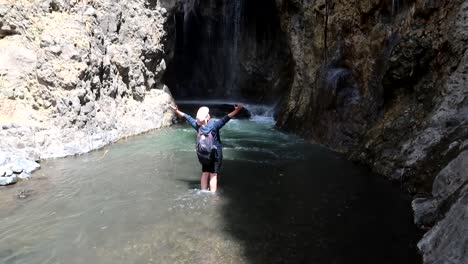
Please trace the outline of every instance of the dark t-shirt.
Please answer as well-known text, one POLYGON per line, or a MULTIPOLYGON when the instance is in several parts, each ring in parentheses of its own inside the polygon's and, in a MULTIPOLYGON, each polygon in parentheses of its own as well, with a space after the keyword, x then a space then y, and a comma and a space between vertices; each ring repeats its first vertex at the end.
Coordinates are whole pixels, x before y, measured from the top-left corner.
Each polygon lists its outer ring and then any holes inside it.
POLYGON ((231 118, 227 115, 226 115, 222 118, 218 120, 216 120, 210 119, 207 124, 208 125, 202 126, 198 125, 196 121, 196 120, 189 115, 185 114, 184 117, 191 126, 198 132, 200 128, 202 132, 207 133, 211 131, 211 132, 213 136, 213 140, 216 147, 217 147, 218 157, 222 157, 222 144, 220 135, 219 131, 231 118))

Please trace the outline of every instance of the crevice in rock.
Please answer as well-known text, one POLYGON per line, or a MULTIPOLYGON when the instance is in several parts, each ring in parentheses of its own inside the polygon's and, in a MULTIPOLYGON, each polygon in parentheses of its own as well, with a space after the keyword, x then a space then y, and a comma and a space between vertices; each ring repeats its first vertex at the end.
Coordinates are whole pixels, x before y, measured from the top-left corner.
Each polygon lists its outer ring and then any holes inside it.
POLYGON ((20 34, 17 30, 16 32, 16 27, 12 25, 9 25, 9 28, 4 28, 4 25, 2 21, 0 21, 0 39, 2 39, 8 36, 14 35, 18 35, 20 34))
POLYGON ((468 138, 468 125, 460 125, 445 135, 443 139, 441 139, 439 143, 427 151, 427 157, 429 158, 423 160, 414 166, 414 169, 408 170, 405 174, 405 183, 410 191, 414 193, 418 192, 429 193, 431 192, 434 179, 443 167, 458 156, 463 151, 457 148, 450 148, 451 144, 458 141, 462 141, 468 138))
POLYGON ((436 223, 445 218, 447 214, 456 202, 463 194, 466 190, 466 188, 468 185, 468 181, 465 181, 463 184, 462 183, 458 189, 448 197, 439 205, 437 213, 437 218, 435 222, 436 223))
POLYGON ((116 34, 118 35, 120 32, 122 24, 122 23, 126 22, 122 19, 122 13, 120 13, 117 15, 116 22, 117 20, 116 25, 116 34))
POLYGON ((49 12, 56 12, 60 11, 60 8, 59 3, 58 5, 55 1, 51 1, 49 4, 49 12))
POLYGON ((159 0, 146 0, 145 4, 147 8, 154 9, 157 7, 158 1, 159 0))

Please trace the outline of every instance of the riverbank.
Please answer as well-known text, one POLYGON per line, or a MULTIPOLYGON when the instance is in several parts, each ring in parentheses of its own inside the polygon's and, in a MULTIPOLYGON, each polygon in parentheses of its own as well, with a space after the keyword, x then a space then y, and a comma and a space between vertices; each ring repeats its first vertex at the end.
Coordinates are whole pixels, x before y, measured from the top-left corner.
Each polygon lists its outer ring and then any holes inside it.
POLYGON ((46 159, 86 153, 126 137, 173 124, 173 114, 169 107, 173 100, 169 90, 161 81, 166 65, 165 58, 167 37, 166 32, 167 10, 158 6, 148 6, 144 0, 120 1, 117 6, 113 1, 90 1, 86 3, 79 1, 18 1, 0 0, 0 115, 0 185, 13 183, 22 178, 29 178, 31 173, 39 167, 38 161, 46 159))

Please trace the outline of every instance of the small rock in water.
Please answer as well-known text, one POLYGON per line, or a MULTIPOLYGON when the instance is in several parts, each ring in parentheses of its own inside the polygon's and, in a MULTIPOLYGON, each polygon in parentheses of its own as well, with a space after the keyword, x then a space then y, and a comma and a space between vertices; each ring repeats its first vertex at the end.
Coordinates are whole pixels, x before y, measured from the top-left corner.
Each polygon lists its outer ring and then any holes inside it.
POLYGON ((10 167, 10 168, 13 173, 18 174, 22 173, 23 171, 23 169, 19 166, 16 164, 15 164, 10 167))
POLYGON ((12 176, 10 177, 0 177, 0 186, 4 186, 16 183, 18 179, 16 176, 12 176))
POLYGON ((23 172, 17 176, 21 179, 31 179, 31 175, 29 173, 23 172))
POLYGON ((18 192, 17 197, 19 199, 23 199, 27 198, 31 196, 33 192, 33 190, 29 189, 24 189, 26 190, 22 190, 19 194, 18 192))
POLYGON ((39 168, 40 166, 39 164, 32 160, 30 160, 26 158, 20 158, 15 161, 16 165, 24 169, 25 172, 30 173, 31 173, 39 168))

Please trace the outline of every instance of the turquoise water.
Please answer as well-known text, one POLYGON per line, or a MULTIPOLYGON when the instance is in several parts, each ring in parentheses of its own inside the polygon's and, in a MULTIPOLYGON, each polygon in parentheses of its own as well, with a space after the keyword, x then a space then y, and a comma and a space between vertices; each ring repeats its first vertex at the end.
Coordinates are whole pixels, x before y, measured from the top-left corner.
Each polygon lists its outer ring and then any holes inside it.
POLYGON ((415 246, 418 234, 412 223, 409 198, 397 187, 358 167, 332 152, 275 130, 271 119, 257 116, 249 120, 231 120, 221 131, 224 148, 224 166, 219 178, 219 192, 215 195, 199 190, 200 168, 194 152, 195 131, 185 123, 128 139, 89 154, 43 162, 41 170, 34 174, 32 179, 0 190, 0 263, 20 263, 415 263, 419 262, 415 246))

